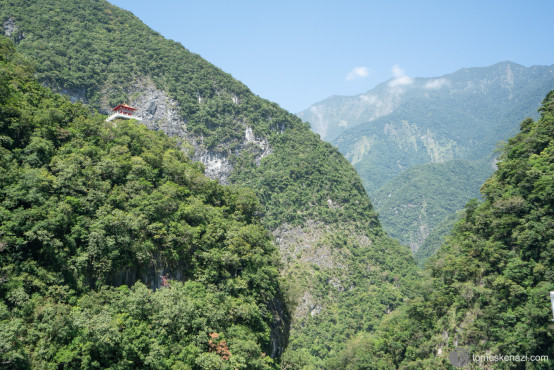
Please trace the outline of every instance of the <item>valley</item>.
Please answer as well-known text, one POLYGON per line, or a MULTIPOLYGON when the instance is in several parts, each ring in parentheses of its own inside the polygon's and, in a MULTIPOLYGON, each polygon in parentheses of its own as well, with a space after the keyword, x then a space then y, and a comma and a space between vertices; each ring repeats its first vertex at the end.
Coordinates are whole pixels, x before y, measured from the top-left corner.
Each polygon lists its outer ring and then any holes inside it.
POLYGON ((415 252, 425 243, 427 237, 443 219, 462 209, 469 200, 479 196, 479 188, 485 179, 492 174, 495 168, 493 164, 497 145, 516 133, 519 123, 529 117, 537 119, 536 108, 544 96, 554 85, 554 66, 525 67, 511 62, 502 62, 489 67, 467 68, 442 76, 430 78, 405 78, 401 84, 394 78, 365 93, 348 97, 332 97, 315 104, 297 115, 311 123, 312 129, 338 148, 357 170, 387 232, 415 252))

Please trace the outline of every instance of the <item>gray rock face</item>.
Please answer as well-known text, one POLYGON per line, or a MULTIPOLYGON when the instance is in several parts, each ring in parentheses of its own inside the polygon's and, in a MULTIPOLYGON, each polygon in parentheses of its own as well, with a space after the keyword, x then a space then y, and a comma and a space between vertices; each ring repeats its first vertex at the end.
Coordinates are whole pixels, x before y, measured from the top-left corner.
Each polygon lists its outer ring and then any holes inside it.
POLYGON ((173 280, 182 281, 186 280, 184 272, 186 266, 167 266, 158 259, 156 259, 146 266, 134 266, 118 271, 111 276, 110 283, 115 286, 127 285, 130 286, 134 285, 139 280, 151 289, 156 290, 168 283, 168 280, 173 280))
POLYGON ((190 135, 187 138, 194 148, 194 155, 192 159, 203 163, 205 167, 205 175, 212 179, 216 179, 222 184, 229 185, 229 178, 234 168, 229 158, 231 154, 238 156, 243 152, 248 151, 254 154, 255 164, 260 165, 262 159, 274 152, 267 139, 255 137, 251 127, 246 126, 242 142, 237 145, 233 152, 227 151, 218 151, 207 148, 203 145, 203 138, 190 135))
POLYGON ((228 179, 233 169, 233 166, 225 153, 217 152, 206 148, 202 145, 194 145, 195 151, 193 158, 193 160, 202 162, 205 167, 205 175, 212 179, 217 179, 222 184, 229 185, 228 179))
POLYGON ((129 96, 133 97, 129 102, 132 106, 137 108, 135 115, 142 118, 142 123, 152 130, 161 130, 169 136, 187 139, 188 137, 186 127, 186 123, 181 116, 179 110, 178 103, 169 97, 165 91, 157 89, 151 81, 145 79, 134 84, 128 92, 129 96))
POLYGON ((18 28, 17 27, 15 23, 15 20, 11 17, 3 23, 4 35, 9 37, 10 36, 15 32, 16 32, 18 28))
POLYGON ((15 21, 12 17, 9 17, 3 24, 3 31, 5 36, 8 37, 14 35, 14 41, 17 43, 25 38, 25 34, 22 32, 18 32, 18 28, 15 21))
MULTIPOLYGON (((142 118, 142 123, 152 130, 161 130, 169 136, 181 138, 193 145, 194 153, 191 159, 202 162, 205 167, 205 176, 218 181, 222 184, 229 184, 229 178, 234 168, 229 158, 231 154, 239 155, 244 151, 248 151, 254 154, 254 158, 257 165, 261 163, 262 158, 272 153, 273 151, 267 139, 254 136, 252 127, 244 126, 244 138, 232 153, 228 150, 213 150, 204 146, 204 137, 193 134, 187 130, 187 121, 182 116, 179 109, 178 102, 171 98, 165 91, 158 89, 150 79, 144 78, 134 83, 126 92, 131 97, 129 104, 137 108, 136 116, 142 118)), ((72 100, 76 98, 82 100, 83 95, 79 95, 74 92, 61 92, 69 95, 72 100)), ((111 107, 104 101, 103 108, 104 112, 108 113, 111 107)), ((239 104, 238 100, 235 96, 234 103, 239 104)))
POLYGON ((270 355, 271 358, 281 357, 288 343, 291 319, 288 312, 281 299, 273 299, 268 306, 269 311, 273 313, 273 319, 271 324, 270 345, 271 350, 270 355))
POLYGON ((63 89, 59 92, 62 94, 67 95, 72 103, 74 103, 77 101, 81 101, 86 104, 87 103, 87 99, 85 98, 86 94, 86 89, 84 88, 81 88, 77 89, 63 89))

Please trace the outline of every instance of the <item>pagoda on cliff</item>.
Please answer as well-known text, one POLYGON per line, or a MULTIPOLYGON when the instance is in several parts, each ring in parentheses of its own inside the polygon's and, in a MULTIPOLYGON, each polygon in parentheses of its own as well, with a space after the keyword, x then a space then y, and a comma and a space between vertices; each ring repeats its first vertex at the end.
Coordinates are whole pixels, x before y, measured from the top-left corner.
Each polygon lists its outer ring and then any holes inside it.
POLYGON ((123 103, 112 109, 114 113, 108 117, 106 121, 111 121, 115 119, 135 119, 142 122, 142 118, 135 116, 135 111, 138 109, 128 105, 125 103, 123 103))

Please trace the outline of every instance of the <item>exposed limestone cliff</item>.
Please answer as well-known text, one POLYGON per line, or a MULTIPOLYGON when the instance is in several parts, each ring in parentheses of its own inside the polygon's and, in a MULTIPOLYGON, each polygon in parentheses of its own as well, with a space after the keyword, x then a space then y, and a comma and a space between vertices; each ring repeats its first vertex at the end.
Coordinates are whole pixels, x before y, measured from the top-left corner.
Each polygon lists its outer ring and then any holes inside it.
MULTIPOLYGON (((181 114, 178 102, 170 97, 166 91, 157 88, 149 78, 142 78, 131 85, 126 92, 129 97, 129 104, 137 108, 135 115, 142 118, 142 123, 152 130, 160 130, 172 137, 177 137, 192 145, 192 151, 191 156, 193 160, 203 163, 205 167, 205 175, 210 178, 218 180, 221 184, 229 184, 229 177, 233 170, 232 155, 240 155, 245 151, 252 153, 256 164, 260 165, 261 159, 272 153, 272 149, 267 139, 255 137, 252 128, 244 124, 244 137, 239 143, 228 143, 227 147, 221 145, 216 149, 206 148, 203 137, 189 133, 186 120, 181 114), (233 144, 233 149, 228 148, 233 144)), ((67 93, 73 101, 82 99, 83 95, 81 91, 61 91, 67 93)), ((107 113, 111 110, 108 102, 104 100, 102 104, 102 112, 107 113)), ((238 97, 232 96, 232 100, 235 104, 239 103, 238 97)))
POLYGON ((15 20, 13 17, 9 17, 3 24, 3 31, 5 36, 9 37, 13 35, 14 42, 19 42, 25 38, 25 34, 24 32, 20 32, 15 20))

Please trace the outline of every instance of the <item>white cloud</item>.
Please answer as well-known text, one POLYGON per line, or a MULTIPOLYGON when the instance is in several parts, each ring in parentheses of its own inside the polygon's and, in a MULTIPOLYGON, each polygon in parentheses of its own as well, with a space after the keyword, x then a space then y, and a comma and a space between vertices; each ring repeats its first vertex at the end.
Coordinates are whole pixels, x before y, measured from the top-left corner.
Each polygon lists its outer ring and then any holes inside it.
POLYGON ((399 65, 394 65, 392 68, 392 72, 395 78, 399 78, 405 76, 405 71, 398 66, 399 65))
POLYGON ((405 75, 405 71, 402 69, 397 65, 396 65, 392 67, 393 78, 388 84, 389 87, 393 88, 412 84, 414 80, 410 77, 405 75))
POLYGON ((360 98, 362 101, 372 105, 377 105, 379 102, 378 98, 376 96, 372 95, 361 95, 360 98))
POLYGON ((429 90, 437 90, 445 86, 446 86, 450 85, 450 81, 444 78, 439 78, 437 79, 431 80, 426 83, 424 87, 429 90))
POLYGON ((361 78, 365 78, 369 75, 370 71, 367 67, 361 66, 353 68, 347 75, 345 80, 350 81, 361 78))

